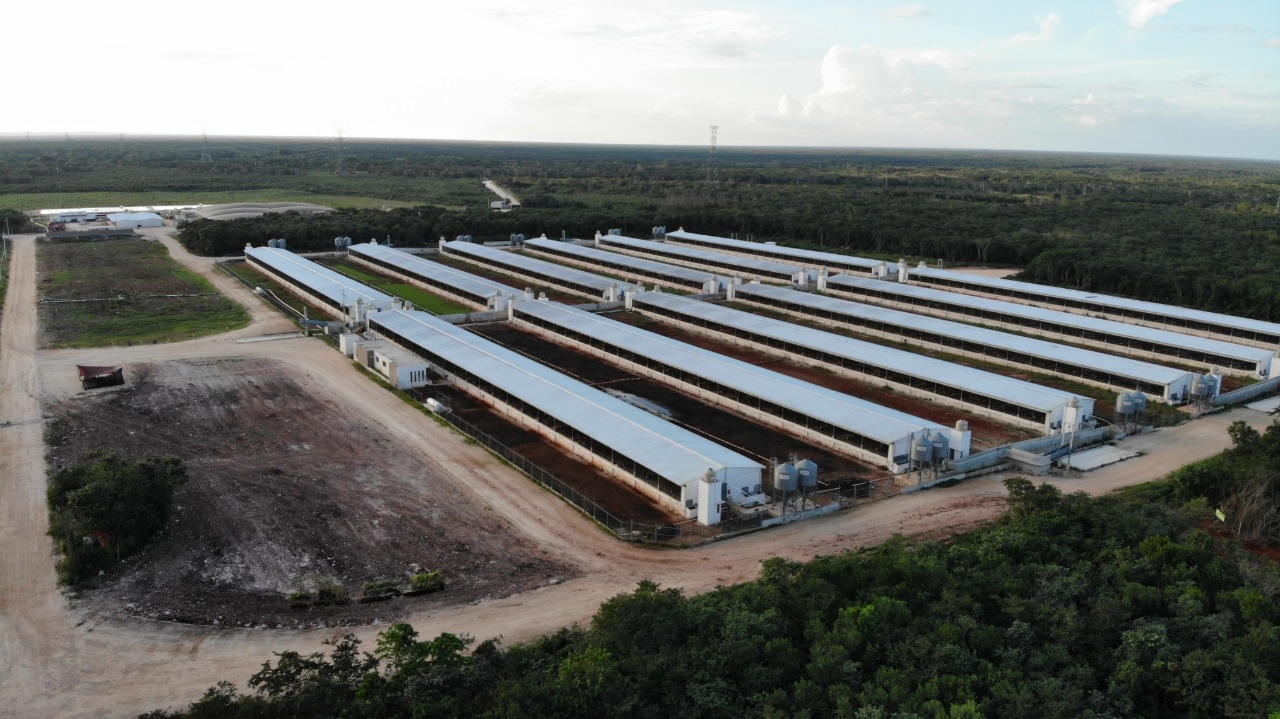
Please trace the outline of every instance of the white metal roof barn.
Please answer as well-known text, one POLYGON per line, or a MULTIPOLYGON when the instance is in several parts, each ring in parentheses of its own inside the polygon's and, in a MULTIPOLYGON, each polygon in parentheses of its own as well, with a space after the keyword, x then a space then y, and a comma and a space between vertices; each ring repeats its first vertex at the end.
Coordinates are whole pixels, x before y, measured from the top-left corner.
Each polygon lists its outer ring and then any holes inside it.
POLYGON ((753 257, 747 257, 676 245, 615 235, 602 235, 597 232, 595 239, 597 246, 619 252, 648 257, 657 257, 671 262, 745 278, 788 283, 805 283, 809 273, 801 267, 753 257))
POLYGON ((267 247, 245 247, 246 262, 266 274, 332 316, 363 322, 362 312, 390 309, 397 301, 394 297, 287 250, 267 247))
POLYGON ((353 245, 349 248, 349 259, 427 290, 475 307, 489 309, 502 309, 511 296, 524 297, 524 292, 510 286, 494 281, 384 245, 369 243, 353 245))
POLYGON ((496 404, 516 414, 519 421, 538 430, 543 436, 574 451, 589 452, 596 462, 638 481, 651 495, 678 507, 686 517, 717 518, 708 503, 698 499, 710 469, 716 484, 729 486, 739 495, 760 493, 763 466, 734 451, 673 424, 461 328, 421 312, 390 311, 370 316, 370 327, 385 338, 426 359, 463 389, 489 404, 496 404))
POLYGON ((1050 434, 1083 428, 1083 417, 1093 415, 1093 399, 985 371, 714 304, 659 292, 645 292, 628 299, 630 308, 660 320, 676 322, 692 330, 806 362, 816 361, 839 372, 878 384, 887 383, 909 395, 921 397, 1050 434), (1073 398, 1077 403, 1069 410, 1073 398))
POLYGON ((1043 340, 834 297, 756 283, 749 283, 732 288, 731 299, 782 312, 804 319, 820 322, 895 341, 924 345, 952 353, 1048 373, 1119 391, 1139 390, 1174 404, 1186 401, 1195 374, 1188 371, 1043 340))
POLYGON ((1074 313, 1087 314, 1130 323, 1185 332, 1273 349, 1280 342, 1280 324, 1207 311, 1012 280, 986 277, 951 271, 923 268, 908 268, 909 280, 922 284, 1074 313))
POLYGON ((825 290, 872 303, 940 317, 987 324, 1022 332, 1096 346, 1104 351, 1165 361, 1218 366, 1226 373, 1269 377, 1276 355, 1275 351, 1171 331, 1119 322, 972 295, 849 275, 838 275, 825 279, 825 290))
POLYGON ((603 271, 618 273, 639 283, 647 280, 669 287, 683 289, 692 289, 703 292, 717 292, 721 284, 715 274, 676 265, 545 238, 526 240, 524 247, 528 250, 549 256, 571 264, 599 269, 603 271))
POLYGON ((855 274, 879 276, 890 273, 896 277, 898 264, 848 255, 782 246, 771 243, 762 243, 688 232, 682 229, 665 233, 665 240, 671 243, 702 248, 728 254, 752 257, 760 257, 815 269, 823 268, 855 274))
POLYGON ((508 250, 500 250, 469 242, 455 240, 441 244, 442 252, 527 280, 548 285, 594 299, 614 300, 619 292, 626 289, 626 284, 620 285, 619 281, 577 269, 531 257, 508 250))
POLYGON ((930 437, 937 433, 949 438, 950 458, 966 456, 971 435, 967 429, 950 430, 942 425, 637 328, 560 303, 539 301, 515 304, 510 309, 513 324, 663 382, 809 441, 899 472, 909 470, 912 439, 930 437))

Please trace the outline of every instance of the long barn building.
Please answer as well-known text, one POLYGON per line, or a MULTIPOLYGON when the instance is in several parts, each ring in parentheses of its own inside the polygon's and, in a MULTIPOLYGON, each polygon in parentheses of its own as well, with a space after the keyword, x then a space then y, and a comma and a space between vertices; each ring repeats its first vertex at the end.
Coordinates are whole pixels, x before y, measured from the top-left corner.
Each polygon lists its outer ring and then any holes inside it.
POLYGON ((1276 351, 1147 327, 914 285, 838 274, 825 279, 825 292, 873 304, 948 319, 977 323, 1064 341, 1096 346, 1105 351, 1147 359, 1194 365, 1215 366, 1230 374, 1269 377, 1276 357, 1276 351))
POLYGON ((650 282, 674 289, 704 293, 714 293, 721 289, 721 281, 714 273, 603 250, 544 238, 527 240, 524 246, 528 250, 557 260, 572 265, 620 275, 637 283, 650 282))
POLYGON ((740 256, 762 258, 811 269, 827 269, 834 272, 871 276, 897 276, 898 264, 841 254, 788 247, 769 243, 747 241, 688 232, 682 229, 665 234, 665 242, 740 256))
POLYGON ((964 457, 969 453, 971 434, 962 420, 956 430, 809 383, 559 303, 540 301, 517 303, 509 308, 512 323, 553 341, 596 356, 814 444, 900 473, 912 469, 910 456, 913 440, 942 439, 949 449, 948 458, 964 457))
POLYGON ((729 276, 773 282, 805 284, 809 275, 808 271, 801 267, 753 257, 747 257, 653 241, 632 238, 619 235, 603 235, 596 233, 595 242, 600 248, 622 253, 636 255, 719 273, 729 276))
POLYGON ((749 283, 731 288, 729 299, 802 319, 892 341, 917 345, 953 354, 1054 375, 1099 387, 1126 392, 1138 390, 1170 404, 1185 403, 1196 375, 1188 371, 1043 340, 818 294, 756 283, 749 283))
POLYGON ((397 302, 393 297, 360 282, 287 250, 267 247, 245 247, 245 258, 248 265, 268 276, 318 309, 339 320, 363 321, 365 313, 392 308, 397 302))
POLYGON ((440 248, 445 254, 516 277, 538 284, 545 285, 596 300, 615 301, 628 286, 609 278, 535 258, 509 250, 503 250, 463 241, 454 240, 442 243, 440 248))
MULTIPOLYGON (((519 423, 684 515, 705 524, 718 524, 721 504, 726 501, 747 505, 762 501, 762 465, 740 454, 551 369, 466 330, 421 312, 389 311, 370 316, 370 327, 384 338, 421 357, 455 386, 519 423)), ((522 302, 509 307, 546 303, 522 302)))
POLYGON ((726 307, 659 292, 646 292, 628 298, 628 307, 647 316, 699 333, 798 361, 819 363, 835 372, 879 385, 888 385, 908 396, 915 396, 986 416, 1001 422, 1030 428, 1047 435, 1076 430, 1092 423, 1093 399, 981 370, 726 307))
POLYGON ((482 309, 502 310, 514 298, 522 298, 526 295, 522 290, 494 281, 384 245, 369 243, 352 245, 349 249, 348 259, 386 275, 463 304, 482 309))
POLYGON ((1097 317, 1150 327, 1164 329, 1272 349, 1280 343, 1280 324, 1194 309, 1006 279, 985 277, 952 271, 923 268, 908 268, 909 281, 921 285, 974 295, 1097 317))

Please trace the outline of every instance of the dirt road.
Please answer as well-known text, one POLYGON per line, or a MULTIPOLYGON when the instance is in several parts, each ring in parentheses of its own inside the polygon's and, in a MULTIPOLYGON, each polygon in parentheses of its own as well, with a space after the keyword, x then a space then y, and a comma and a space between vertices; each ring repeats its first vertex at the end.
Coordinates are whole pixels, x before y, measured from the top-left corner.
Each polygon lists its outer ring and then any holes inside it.
MULTIPOLYGON (((297 339, 237 344, 235 338, 278 330, 278 319, 255 311, 255 323, 231 335, 160 346, 36 353, 34 241, 27 236, 14 242, 14 260, 2 328, 3 350, 0 359, 0 529, 0 715, 80 717, 129 716, 154 708, 186 705, 220 678, 242 683, 279 649, 314 650, 336 631, 222 629, 134 620, 102 620, 70 609, 55 586, 43 501, 44 469, 40 417, 40 404, 77 392, 69 365, 92 358, 116 362, 238 355, 276 358, 296 366, 298 377, 381 432, 393 436, 446 471, 466 479, 474 497, 559 560, 579 569, 581 578, 504 599, 420 613, 410 620, 424 636, 446 631, 518 642, 590 617, 599 603, 647 578, 694 593, 755 577, 763 560, 785 546, 785 555, 799 560, 881 542, 896 533, 932 535, 942 530, 969 527, 998 515, 1005 501, 1001 475, 978 478, 951 488, 919 492, 834 515, 681 552, 652 551, 616 542, 553 496, 361 378, 344 357, 316 340, 297 339)), ((1123 444, 1148 454, 1074 479, 1057 480, 1066 491, 1102 492, 1160 476, 1190 460, 1214 454, 1228 444, 1225 428, 1238 417, 1262 429, 1270 418, 1248 409, 1213 415, 1184 426, 1126 440, 1123 444)), ((174 254, 224 288, 209 262, 174 254)), ((232 286, 227 293, 254 310, 260 301, 232 286)), ((378 626, 355 632, 368 641, 378 626)))

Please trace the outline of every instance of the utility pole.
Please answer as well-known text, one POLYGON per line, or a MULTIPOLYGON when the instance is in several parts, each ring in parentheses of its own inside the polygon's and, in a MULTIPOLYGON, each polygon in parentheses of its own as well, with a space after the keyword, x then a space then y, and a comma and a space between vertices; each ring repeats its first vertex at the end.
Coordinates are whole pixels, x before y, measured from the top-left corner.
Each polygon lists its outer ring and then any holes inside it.
POLYGON ((707 184, 714 188, 718 188, 719 183, 717 162, 717 137, 718 125, 711 125, 710 148, 708 167, 707 184))
POLYGON ((201 163, 207 163, 211 162, 211 152, 209 148, 207 130, 202 131, 202 140, 201 163))

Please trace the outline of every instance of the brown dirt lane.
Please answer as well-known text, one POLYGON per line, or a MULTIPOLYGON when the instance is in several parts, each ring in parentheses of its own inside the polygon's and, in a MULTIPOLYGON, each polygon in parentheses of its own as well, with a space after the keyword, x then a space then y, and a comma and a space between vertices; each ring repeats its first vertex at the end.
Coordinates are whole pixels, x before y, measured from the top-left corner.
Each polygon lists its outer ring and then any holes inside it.
MULTIPOLYGON (((0 448, 0 706, 12 716, 129 716, 154 708, 186 705, 220 678, 241 683, 279 650, 313 651, 337 631, 220 629, 143 620, 98 620, 70 609, 55 587, 43 502, 44 466, 39 401, 68 395, 41 379, 64 376, 72 363, 102 354, 82 351, 41 354, 36 372, 33 240, 18 238, 4 317, 0 374, 0 448)), ((583 577, 504 599, 414 613, 410 621, 426 636, 445 631, 520 641, 590 617, 600 602, 647 578, 693 593, 756 577, 761 559, 781 554, 799 560, 881 542, 897 533, 913 535, 967 527, 999 515, 1005 494, 998 474, 967 481, 951 488, 912 493, 850 511, 681 552, 654 552, 613 541, 559 500, 422 417, 387 392, 371 392, 345 358, 316 341, 290 340, 239 345, 223 337, 164 346, 129 348, 108 358, 128 362, 239 354, 281 359, 295 366, 297 380, 313 385, 353 412, 363 413, 374 428, 433 457, 442 468, 470 478, 474 496, 556 559, 580 568, 583 577)), ((1072 479, 1053 480, 1065 489, 1098 493, 1158 477, 1188 461, 1213 454, 1227 445, 1226 427, 1237 418, 1265 428, 1268 416, 1240 409, 1124 441, 1147 455, 1072 479)), ((376 635, 377 626, 355 631, 365 641, 376 635)))

